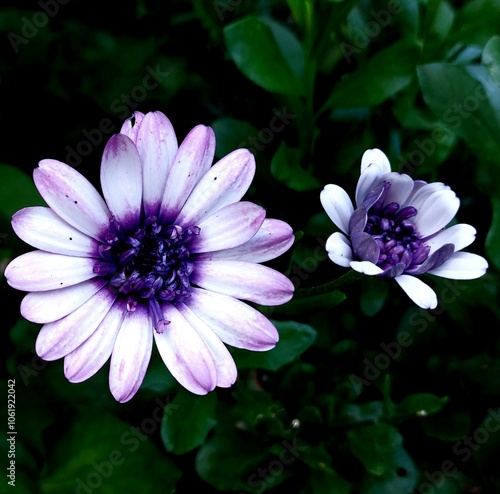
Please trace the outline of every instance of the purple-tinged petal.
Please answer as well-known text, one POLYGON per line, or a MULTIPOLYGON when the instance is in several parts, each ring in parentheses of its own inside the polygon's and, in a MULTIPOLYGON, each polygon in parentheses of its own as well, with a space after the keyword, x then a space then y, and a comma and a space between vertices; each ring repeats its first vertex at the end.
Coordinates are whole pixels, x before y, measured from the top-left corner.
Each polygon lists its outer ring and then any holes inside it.
POLYGON ((65 356, 64 361, 64 372, 66 377, 70 382, 75 383, 83 382, 94 375, 106 362, 111 356, 116 338, 126 312, 126 301, 117 299, 103 320, 89 338, 85 341, 77 348, 65 356))
POLYGON ((106 288, 103 288, 94 295, 81 306, 67 316, 56 321, 45 324, 41 329, 38 335, 35 346, 36 352, 42 359, 50 361, 58 359, 67 355, 78 347, 95 331, 110 309, 117 296, 106 288))
POLYGON ((101 278, 97 278, 64 288, 39 292, 32 292, 27 294, 22 301, 20 310, 23 317, 32 322, 43 324, 61 319, 77 309, 102 288, 108 281, 101 278))
POLYGON ((211 128, 201 125, 199 125, 192 129, 183 141, 174 157, 168 176, 163 196, 160 213, 160 219, 164 224, 172 222, 178 215, 196 185, 209 170, 213 162, 215 150, 215 134, 211 128))
POLYGON ((406 264, 402 263, 403 262, 399 262, 394 265, 392 265, 389 267, 383 270, 383 271, 384 272, 379 275, 380 277, 395 278, 399 276, 404 272, 406 268, 406 264))
POLYGON ((261 313, 242 302, 232 297, 197 288, 192 288, 191 295, 185 304, 211 328, 222 341, 234 347, 257 351, 264 351, 274 348, 279 339, 278 332, 272 323, 261 313))
POLYGON ((197 261, 195 268, 191 276, 191 282, 203 288, 233 297, 269 306, 280 305, 287 302, 292 298, 294 289, 292 282, 284 275, 275 270, 263 265, 243 261, 221 260, 214 261, 197 261))
POLYGON ((475 240, 476 234, 476 229, 470 225, 466 224, 457 224, 440 232, 436 235, 429 239, 425 240, 425 244, 430 247, 430 253, 438 250, 441 246, 449 243, 453 244, 455 248, 455 252, 459 251, 470 245, 475 240))
POLYGON ((391 186, 391 183, 387 181, 382 181, 380 182, 376 182, 371 189, 368 190, 364 198, 362 198, 362 206, 358 209, 364 209, 368 211, 370 208, 379 209, 385 204, 385 199, 391 186))
POLYGON ((320 194, 320 200, 322 205, 329 217, 337 227, 344 233, 348 233, 349 229, 349 221, 354 211, 352 203, 346 191, 337 185, 329 184, 324 187, 320 194))
POLYGON ((165 364, 175 379, 185 388, 198 395, 203 395, 214 389, 217 383, 217 369, 211 351, 203 339, 190 322, 172 304, 164 304, 162 308, 165 317, 170 323, 162 333, 154 333, 155 340, 157 348, 165 364))
POLYGON ((351 235, 351 243, 353 252, 356 257, 363 261, 368 261, 375 264, 378 262, 380 255, 380 247, 376 241, 375 238, 368 234, 369 233, 359 232, 351 235))
POLYGON ((351 235, 363 232, 367 222, 367 213, 365 207, 361 207, 356 209, 352 215, 349 222, 349 234, 351 235))
MULTIPOLYGON (((178 147, 176 135, 173 127, 169 119, 162 112, 150 112, 145 115, 140 124, 136 139, 134 140, 142 163, 143 183, 143 204, 146 215, 149 216, 158 215, 165 188, 167 181, 167 176, 177 151, 178 147)), ((175 190, 177 187, 171 187, 175 190)))
POLYGON ((438 268, 428 271, 428 274, 430 274, 446 278, 462 280, 476 279, 484 275, 488 268, 488 262, 482 257, 475 254, 464 252, 455 252, 449 260, 438 268))
POLYGON ((5 270, 5 276, 10 286, 19 290, 26 291, 41 291, 58 289, 70 286, 97 277, 93 270, 95 260, 87 258, 77 257, 72 257, 40 251, 34 251, 23 254, 11 261, 5 270))
POLYGON ((132 140, 123 134, 115 134, 108 142, 104 150, 101 167, 101 182, 103 193, 109 208, 121 225, 133 230, 138 226, 141 213, 142 193, 142 176, 141 163, 137 149, 132 140))
MULTIPOLYGON (((425 186, 428 185, 426 181, 420 180, 415 180, 413 184, 413 188, 409 195, 407 197, 405 202, 400 204, 403 207, 410 205, 413 205, 413 201, 417 192, 425 186)), ((440 184, 443 185, 445 184, 440 184)))
POLYGON ((196 253, 215 251, 240 246, 252 238, 260 228, 264 220, 266 212, 263 208, 250 202, 246 202, 242 201, 225 206, 213 214, 197 225, 201 229, 200 233, 189 245, 189 252, 196 253))
POLYGON ((293 245, 295 237, 292 229, 290 225, 280 220, 270 218, 265 219, 257 233, 248 241, 241 245, 233 248, 220 251, 210 252, 198 254, 197 259, 204 260, 218 259, 237 260, 260 263, 268 261, 276 258, 285 252, 293 245))
POLYGON ((127 402, 136 394, 142 383, 152 354, 153 332, 152 322, 146 306, 138 304, 135 310, 126 313, 115 341, 111 357, 109 379, 110 390, 114 398, 121 403, 127 402))
POLYGON ((454 252, 454 244, 445 244, 428 256, 422 264, 413 268, 408 269, 405 273, 412 275, 418 275, 423 274, 431 270, 439 267, 450 259, 454 252))
POLYGON ((434 309, 437 305, 437 297, 435 292, 426 284, 416 277, 408 275, 402 275, 395 278, 395 280, 415 304, 424 309, 434 309))
POLYGON ((385 173, 378 164, 374 163, 368 165, 361 174, 356 187, 355 198, 355 207, 360 207, 363 205, 363 201, 369 192, 376 184, 380 182, 385 173))
POLYGON ((413 179, 409 176, 405 174, 401 174, 396 172, 391 172, 385 177, 392 184, 386 195, 385 202, 387 204, 394 202, 400 204, 404 204, 414 189, 414 183, 413 179))
POLYGON ((50 208, 37 206, 25 208, 15 213, 12 219, 12 227, 19 238, 36 248, 52 253, 80 257, 99 257, 98 247, 99 243, 92 238, 71 226, 54 213, 50 208))
POLYGON ((125 135, 131 139, 135 144, 137 141, 137 134, 141 123, 145 116, 142 112, 134 111, 132 117, 128 118, 124 121, 120 130, 120 133, 125 135))
POLYGON ((40 161, 39 166, 33 172, 35 185, 47 204, 63 220, 80 231, 96 239, 101 240, 101 235, 109 226, 110 211, 103 199, 92 184, 73 168, 61 162, 49 159, 40 161))
POLYGON ((254 157, 247 149, 237 149, 217 162, 200 180, 185 203, 175 223, 181 225, 191 225, 199 223, 216 211, 229 204, 239 201, 249 188, 255 173, 256 166, 254 157))
POLYGON ((193 327, 202 338, 209 349, 212 355, 216 368, 217 380, 216 385, 220 387, 229 387, 233 385, 237 377, 237 369, 233 357, 225 346, 215 333, 211 330, 209 326, 205 323, 183 303, 178 303, 177 307, 180 312, 193 327))
POLYGON ((373 263, 368 261, 352 261, 349 266, 354 270, 363 274, 370 275, 370 276, 375 275, 381 275, 384 271, 379 267, 373 263))
POLYGON ((328 238, 325 247, 328 253, 329 258, 338 265, 345 267, 350 267, 350 262, 354 260, 353 254, 350 243, 346 236, 339 232, 335 232, 328 238))
POLYGON ((422 205, 414 219, 415 226, 421 238, 424 238, 438 232, 448 224, 455 216, 459 208, 460 202, 455 193, 451 190, 441 190, 429 196, 422 205))

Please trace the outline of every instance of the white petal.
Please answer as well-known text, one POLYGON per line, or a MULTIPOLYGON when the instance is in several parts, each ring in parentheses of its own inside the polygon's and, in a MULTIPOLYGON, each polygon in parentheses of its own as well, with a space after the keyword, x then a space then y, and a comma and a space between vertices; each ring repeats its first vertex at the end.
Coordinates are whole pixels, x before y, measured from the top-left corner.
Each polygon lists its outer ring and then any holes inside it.
POLYGON ((165 364, 175 379, 188 390, 199 395, 203 395, 214 389, 217 383, 217 372, 215 363, 211 352, 203 339, 188 320, 172 304, 164 304, 162 308, 165 317, 170 323, 161 334, 155 332, 154 335, 157 348, 165 364))
POLYGON ((415 304, 424 309, 434 309, 437 305, 437 297, 435 292, 426 284, 417 278, 409 275, 400 275, 395 278, 395 280, 401 287, 415 304))
POLYGON ((256 164, 254 156, 247 149, 237 149, 220 160, 202 177, 187 200, 175 222, 180 225, 195 225, 226 205, 239 201, 247 191, 254 177, 256 164))
POLYGON ((350 267, 350 264, 353 259, 353 254, 349 240, 346 236, 339 232, 335 232, 328 238, 325 247, 328 253, 329 258, 336 264, 345 267, 350 267))
POLYGON ((269 218, 264 220, 259 230, 250 240, 239 246, 229 249, 206 253, 202 253, 197 256, 198 259, 214 259, 241 260, 251 262, 261 263, 274 259, 284 253, 293 245, 295 238, 292 228, 286 223, 280 220, 269 218))
POLYGON ((372 148, 365 151, 362 157, 361 164, 361 175, 366 169, 366 168, 372 164, 376 164, 380 170, 380 173, 383 174, 391 172, 391 168, 390 163, 386 155, 380 150, 376 148, 372 148))
POLYGON ((138 226, 141 211, 142 195, 142 174, 140 158, 136 147, 132 140, 123 134, 115 134, 108 142, 104 150, 101 167, 101 183, 104 196, 111 211, 122 225, 132 230, 138 226))
POLYGON ((80 307, 65 317, 56 321, 45 324, 41 329, 38 335, 35 347, 37 353, 42 359, 52 361, 63 357, 74 350, 84 342, 95 330, 108 312, 117 296, 117 295, 105 288, 99 291, 80 307))
POLYGON ((23 317, 30 321, 43 324, 55 321, 66 316, 84 304, 87 300, 101 289, 107 282, 107 280, 100 278, 90 280, 71 286, 65 288, 40 292, 32 292, 27 294, 22 301, 20 310, 23 317))
POLYGON ((368 193, 381 179, 384 175, 383 171, 378 164, 372 163, 367 166, 361 174, 356 187, 355 198, 356 207, 358 208, 363 205, 363 201, 368 193))
POLYGON ((385 200, 385 204, 388 204, 394 202, 398 203, 400 205, 405 203, 405 202, 412 192, 414 188, 414 181, 409 175, 393 172, 384 176, 384 179, 390 180, 391 186, 389 189, 385 200))
POLYGON ((384 271, 380 267, 369 261, 350 261, 350 267, 356 271, 366 275, 375 275, 380 274, 384 271))
POLYGON ((59 217, 80 231, 96 239, 102 239, 102 235, 106 232, 109 225, 110 212, 103 199, 93 185, 82 175, 70 166, 55 160, 42 160, 33 173, 35 185, 46 202, 59 217))
POLYGON ((15 232, 22 240, 38 249, 58 254, 81 257, 99 257, 98 244, 94 239, 71 226, 54 213, 50 208, 37 206, 25 208, 15 213, 12 219, 12 226, 15 232))
POLYGON ((145 116, 142 112, 134 111, 132 117, 128 118, 123 122, 120 132, 121 133, 129 137, 132 141, 137 142, 137 134, 140 127, 140 124, 145 116))
POLYGON ((415 188, 407 199, 405 206, 412 206, 419 210, 428 198, 437 192, 447 190, 451 190, 451 188, 440 182, 429 183, 422 185, 415 182, 415 188))
POLYGON ((222 208, 198 224, 201 230, 199 235, 190 243, 189 250, 192 253, 207 252, 220 250, 235 247, 243 244, 252 238, 259 229, 263 222, 266 214, 263 208, 250 202, 243 201, 231 204, 222 208))
POLYGON ((162 112, 150 112, 145 115, 140 124, 135 141, 142 162, 143 180, 143 202, 146 215, 158 215, 161 202, 167 181, 167 176, 178 148, 177 140, 174 129, 169 119, 162 112))
POLYGON ((117 300, 111 308, 97 328, 86 341, 64 358, 64 372, 66 377, 70 382, 77 383, 85 381, 96 373, 105 363, 111 355, 117 335, 126 312, 126 302, 122 300, 117 300))
POLYGON ((337 185, 329 184, 320 192, 320 200, 323 207, 330 218, 337 227, 346 234, 349 232, 349 221, 354 211, 351 200, 345 190, 338 186, 337 185))
POLYGON ((292 283, 287 277, 275 270, 263 265, 243 261, 223 260, 214 260, 210 261, 196 261, 196 265, 191 278, 191 282, 203 288, 244 300, 248 300, 260 304, 271 306, 279 305, 288 302, 293 296, 294 287, 292 283))
POLYGON ((230 387, 235 381, 237 377, 237 369, 234 360, 232 356, 226 347, 214 332, 193 312, 184 304, 178 304, 177 308, 186 319, 195 329, 203 339, 208 348, 209 348, 215 363, 217 371, 217 386, 222 387, 230 387))
POLYGON ((148 310, 145 306, 138 304, 135 311, 126 313, 115 341, 111 358, 109 380, 110 390, 115 399, 121 403, 128 401, 134 396, 142 384, 152 354, 153 331, 152 322, 148 310))
POLYGON ((95 260, 81 257, 73 257, 39 251, 33 251, 21 255, 10 262, 6 268, 4 273, 8 283, 14 288, 25 291, 41 291, 58 289, 73 285, 90 279, 97 276, 93 271, 95 260))
POLYGON ((178 215, 194 188, 202 178, 208 171, 213 161, 215 150, 215 135, 213 130, 209 127, 198 125, 190 131, 181 144, 173 160, 167 179, 162 201, 160 213, 160 219, 164 224, 172 222, 178 215))
POLYGON ((424 202, 414 218, 414 223, 418 232, 421 237, 426 237, 437 232, 446 226, 454 217, 459 209, 460 202, 454 191, 444 189, 430 195, 424 202))
POLYGON ((257 351, 263 351, 274 348, 279 338, 278 332, 272 323, 261 313, 242 302, 232 297, 193 287, 189 298, 186 302, 187 306, 211 328, 222 341, 232 346, 257 351))
POLYGON ((485 274, 488 267, 488 262, 482 257, 473 253, 461 252, 455 252, 450 259, 438 268, 428 271, 428 274, 432 274, 438 276, 446 278, 455 279, 466 280, 479 278, 485 274))
POLYGON ((470 225, 466 224, 457 224, 442 231, 424 243, 431 248, 429 254, 430 255, 444 245, 451 243, 455 246, 455 253, 470 245, 475 240, 476 234, 476 229, 470 225))

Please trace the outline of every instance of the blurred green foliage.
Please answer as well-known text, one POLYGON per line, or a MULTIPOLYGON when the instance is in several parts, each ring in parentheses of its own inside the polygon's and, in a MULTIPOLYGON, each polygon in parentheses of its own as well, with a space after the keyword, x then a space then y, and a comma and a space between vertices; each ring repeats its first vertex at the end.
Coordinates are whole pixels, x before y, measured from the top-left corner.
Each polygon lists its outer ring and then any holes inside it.
POLYGON ((461 198, 458 221, 472 224, 479 233, 470 250, 488 258, 491 270, 481 279, 468 282, 428 278, 441 301, 437 309, 428 312, 413 306, 403 292, 385 280, 364 279, 338 292, 261 310, 274 321, 282 337, 277 348, 264 354, 233 350, 239 371, 237 384, 200 398, 180 389, 155 353, 141 390, 131 402, 119 406, 109 395, 106 368, 85 383, 71 385, 64 379, 61 362, 42 362, 33 351, 38 327, 19 318, 21 296, 0 279, 4 311, 4 391, 9 379, 16 379, 16 492, 51 494, 103 492, 224 492, 321 494, 500 493, 500 360, 498 271, 500 261, 500 1, 496 0, 259 0, 172 1, 142 0, 119 2, 43 0, 36 2, 1 2, 0 29, 4 41, 0 53, 2 149, 0 172, 0 266, 29 248, 14 236, 8 219, 18 208, 42 203, 29 176, 39 160, 52 157, 75 166, 98 187, 100 156, 106 142, 133 110, 161 110, 171 119, 180 140, 198 123, 212 125, 217 135, 217 158, 240 146, 250 148, 257 158, 257 174, 248 196, 268 209, 268 216, 286 220, 298 234, 293 249, 271 265, 288 274, 298 288, 306 288, 334 279, 345 272, 327 259, 323 245, 334 228, 319 204, 319 192, 326 183, 337 183, 353 194, 364 149, 378 147, 388 154, 394 169, 424 180, 446 182, 461 198))

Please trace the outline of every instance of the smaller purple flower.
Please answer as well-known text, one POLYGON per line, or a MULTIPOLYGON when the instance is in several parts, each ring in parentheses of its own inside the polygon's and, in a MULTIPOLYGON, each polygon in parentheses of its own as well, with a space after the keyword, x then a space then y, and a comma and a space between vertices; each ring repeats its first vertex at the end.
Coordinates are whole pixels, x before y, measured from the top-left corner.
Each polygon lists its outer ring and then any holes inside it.
POLYGON ((355 195, 356 210, 344 189, 334 184, 326 185, 320 195, 321 202, 329 217, 341 231, 333 233, 327 240, 326 249, 331 260, 340 266, 347 267, 364 274, 382 277, 393 278, 418 306, 431 309, 437 307, 437 296, 429 286, 416 277, 425 273, 447 278, 464 280, 477 278, 485 274, 489 263, 479 255, 460 251, 474 242, 476 230, 468 224, 457 224, 446 228, 458 211, 459 200, 453 191, 443 183, 429 183, 419 180, 414 181, 410 176, 391 171, 390 164, 385 154, 376 148, 364 152, 361 163, 361 172, 355 195))
POLYGON ((34 171, 35 185, 49 207, 28 207, 17 212, 12 219, 13 229, 20 238, 37 249, 15 258, 5 269, 6 281, 14 288, 29 292, 21 303, 21 314, 30 321, 43 324, 35 345, 37 355, 48 361, 64 358, 64 372, 70 382, 81 382, 90 378, 110 359, 109 381, 111 392, 117 401, 125 402, 131 399, 140 387, 149 363, 154 342, 166 366, 183 387, 201 396, 215 388, 232 386, 237 376, 235 362, 225 345, 257 351, 270 350, 280 339, 276 328, 263 314, 242 301, 266 305, 280 305, 292 299, 294 287, 286 276, 262 264, 284 253, 294 243, 293 231, 287 223, 267 217, 263 207, 241 199, 249 188, 255 172, 255 159, 247 149, 235 150, 214 164, 215 136, 211 128, 198 124, 179 145, 169 119, 161 112, 137 113, 125 121, 120 132, 110 138, 105 148, 101 166, 102 197, 90 182, 70 166, 55 160, 42 160, 34 171))

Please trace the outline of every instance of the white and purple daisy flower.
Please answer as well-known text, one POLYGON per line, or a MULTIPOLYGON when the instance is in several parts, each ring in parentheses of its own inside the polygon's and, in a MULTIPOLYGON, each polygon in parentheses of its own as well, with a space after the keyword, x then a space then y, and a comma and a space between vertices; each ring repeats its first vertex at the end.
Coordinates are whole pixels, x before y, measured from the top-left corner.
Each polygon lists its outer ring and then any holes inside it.
POLYGON ((50 361, 64 357, 64 372, 70 382, 81 382, 92 376, 110 359, 109 385, 112 394, 119 403, 129 401, 140 387, 151 357, 153 340, 165 364, 180 384, 195 394, 206 394, 217 386, 229 387, 236 381, 237 372, 233 358, 224 344, 249 350, 264 351, 273 348, 278 340, 277 330, 265 316, 242 300, 270 306, 286 303, 293 297, 293 284, 286 276, 260 263, 276 258, 292 246, 294 237, 291 227, 278 219, 265 219, 265 210, 256 204, 240 200, 249 188, 255 172, 255 159, 247 149, 237 149, 214 164, 215 137, 211 128, 200 125, 193 129, 179 146, 171 122, 160 112, 142 113, 136 112, 109 141, 104 150, 101 169, 101 183, 104 199, 89 181, 70 166, 55 160, 42 160, 34 171, 34 183, 49 207, 28 207, 17 212, 12 219, 13 229, 20 238, 37 249, 13 259, 4 271, 7 281, 14 288, 29 292, 22 301, 21 312, 26 319, 43 325, 36 341, 36 352, 42 359, 50 361))
POLYGON ((344 188, 331 184, 325 186, 320 195, 321 202, 328 215, 341 232, 335 232, 327 240, 326 249, 331 260, 337 264, 367 275, 393 278, 418 306, 431 309, 437 307, 437 297, 434 291, 416 276, 426 273, 446 278, 466 280, 481 277, 489 266, 484 258, 476 254, 459 252, 475 240, 476 230, 468 224, 458 224, 445 228, 452 221, 458 210, 460 201, 452 190, 443 183, 429 183, 419 180, 414 181, 410 176, 391 171, 389 160, 383 152, 377 149, 370 149, 364 153, 361 163, 361 172, 355 195, 356 210, 344 188))

